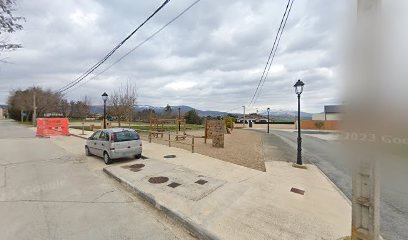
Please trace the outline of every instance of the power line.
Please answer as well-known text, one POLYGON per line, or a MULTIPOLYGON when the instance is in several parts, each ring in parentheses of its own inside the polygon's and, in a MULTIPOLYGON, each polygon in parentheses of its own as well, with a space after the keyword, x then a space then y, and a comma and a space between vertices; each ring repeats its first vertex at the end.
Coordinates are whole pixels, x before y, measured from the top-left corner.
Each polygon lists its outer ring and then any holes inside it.
POLYGON ((277 48, 279 45, 282 35, 284 28, 285 30, 286 25, 289 15, 290 11, 291 11, 294 0, 291 3, 283 25, 283 27, 278 39, 277 44, 274 51, 272 58, 272 59, 269 66, 267 71, 260 88, 256 97, 253 103, 254 105, 258 99, 260 95, 264 85, 266 81, 266 79, 269 73, 270 69, 272 65, 272 63, 276 54, 277 48))
POLYGON ((166 5, 168 4, 170 0, 165 0, 165 2, 158 8, 141 24, 132 32, 124 39, 110 51, 107 55, 94 65, 78 78, 70 83, 66 85, 58 90, 56 92, 61 93, 71 88, 76 85, 84 79, 90 74, 94 71, 102 64, 111 56, 112 56, 114 52, 118 49, 129 39, 143 26, 154 16, 166 5))
POLYGON ((249 104, 249 105, 253 104, 256 96, 260 91, 260 87, 262 83, 263 82, 264 82, 267 76, 266 72, 269 72, 270 67, 272 64, 274 56, 275 56, 276 50, 280 41, 280 36, 281 36, 288 17, 293 4, 294 0, 288 0, 285 11, 282 17, 278 31, 275 37, 273 45, 268 57, 268 59, 263 71, 263 72, 259 81, 257 87, 249 104))
POLYGON ((271 50, 269 54, 267 62, 264 68, 263 72, 259 81, 257 87, 251 100, 249 104, 250 105, 253 103, 255 96, 257 93, 259 89, 261 83, 265 74, 266 70, 268 66, 272 55, 274 51, 276 42, 279 34, 283 25, 283 22, 288 10, 290 3, 291 0, 288 0, 288 2, 284 13, 281 20, 280 25, 278 29, 278 31, 275 37, 275 39, 271 50))
POLYGON ((201 0, 197 0, 191 4, 166 24, 156 31, 143 41, 141 42, 132 49, 123 55, 117 60, 108 66, 100 72, 93 76, 89 79, 84 82, 80 85, 75 88, 68 91, 67 93, 72 91, 82 86, 95 79, 99 76, 106 72, 108 70, 121 61, 140 47, 153 38, 159 33, 164 30, 164 29, 175 21, 183 15, 188 11, 201 0))

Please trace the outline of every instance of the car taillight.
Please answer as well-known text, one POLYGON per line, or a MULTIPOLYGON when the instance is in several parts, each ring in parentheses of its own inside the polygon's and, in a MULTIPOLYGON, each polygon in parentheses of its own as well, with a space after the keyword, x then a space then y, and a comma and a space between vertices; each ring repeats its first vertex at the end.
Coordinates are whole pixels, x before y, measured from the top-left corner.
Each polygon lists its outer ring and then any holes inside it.
POLYGON ((112 143, 115 142, 116 138, 116 134, 114 133, 112 133, 111 136, 111 141, 112 143))

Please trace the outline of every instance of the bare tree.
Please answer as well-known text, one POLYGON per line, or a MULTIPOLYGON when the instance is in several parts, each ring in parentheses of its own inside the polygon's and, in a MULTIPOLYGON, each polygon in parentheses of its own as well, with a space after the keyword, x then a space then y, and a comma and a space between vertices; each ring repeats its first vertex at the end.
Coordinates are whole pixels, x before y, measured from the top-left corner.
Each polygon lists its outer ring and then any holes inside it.
POLYGON ((83 100, 77 101, 72 101, 69 103, 70 107, 70 112, 69 117, 74 118, 84 119, 89 115, 90 111, 90 102, 88 97, 84 95, 83 100))
POLYGON ((62 97, 60 94, 55 93, 50 90, 44 90, 38 87, 33 87, 25 90, 17 90, 10 93, 10 97, 8 99, 8 103, 9 107, 10 117, 14 119, 21 119, 21 121, 27 121, 33 113, 33 109, 34 101, 33 96, 36 95, 37 116, 42 116, 47 113, 58 113, 60 110, 60 104, 62 97))
POLYGON ((85 120, 86 118, 90 113, 90 104, 91 106, 90 99, 86 96, 84 96, 82 101, 79 101, 77 102, 78 106, 78 112, 81 119, 85 120))
POLYGON ((60 104, 62 97, 61 95, 50 90, 44 90, 40 88, 36 87, 30 89, 30 94, 29 98, 32 106, 32 100, 34 92, 35 92, 36 96, 37 116, 41 116, 47 113, 57 113, 59 112, 60 104))
POLYGON ((10 116, 15 119, 20 119, 22 123, 23 122, 28 119, 29 112, 32 111, 32 102, 30 98, 29 100, 30 94, 28 90, 18 90, 11 93, 9 98, 8 101, 10 116), (26 116, 26 118, 23 117, 26 116))
POLYGON ((71 107, 69 102, 65 99, 61 99, 60 105, 59 109, 60 107, 60 112, 62 113, 64 117, 66 117, 70 116, 71 111, 71 107))
POLYGON ((90 101, 88 97, 86 96, 84 96, 83 100, 77 102, 77 106, 79 115, 82 120, 82 135, 84 135, 84 128, 86 117, 89 115, 90 111, 90 101))
POLYGON ((13 50, 18 48, 22 48, 20 44, 10 43, 8 43, 8 38, 3 36, 5 33, 8 34, 12 33, 18 30, 20 30, 24 27, 20 24, 20 22, 26 20, 22 17, 20 17, 14 16, 16 1, 14 0, 0 0, 0 51, 9 50, 13 50))
POLYGON ((129 122, 131 121, 137 100, 137 94, 136 87, 128 81, 126 85, 121 87, 110 95, 108 103, 108 114, 116 118, 120 127, 121 125, 121 120, 128 118, 129 122))

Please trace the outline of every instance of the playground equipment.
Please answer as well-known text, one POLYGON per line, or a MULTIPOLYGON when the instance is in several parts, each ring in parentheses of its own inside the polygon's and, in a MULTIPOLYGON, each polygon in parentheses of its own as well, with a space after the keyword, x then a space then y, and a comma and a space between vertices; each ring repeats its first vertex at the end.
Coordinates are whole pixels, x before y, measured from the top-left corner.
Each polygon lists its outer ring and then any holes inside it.
POLYGON ((177 118, 175 119, 163 119, 153 118, 151 115, 150 118, 149 136, 151 136, 157 138, 160 136, 162 139, 163 137, 164 132, 169 131, 171 126, 175 126, 176 134, 175 133, 176 140, 180 140, 180 139, 184 140, 186 137, 186 120, 184 119, 181 120, 177 118))
POLYGON ((173 119, 160 119, 156 117, 152 117, 152 114, 150 114, 149 137, 149 142, 152 142, 152 138, 160 139, 167 142, 170 148, 172 142, 182 144, 190 145, 194 153, 195 139, 202 138, 204 139, 204 143, 207 143, 207 139, 212 139, 212 146, 218 148, 224 148, 224 134, 230 134, 234 128, 234 124, 232 119, 228 120, 225 117, 224 120, 211 120, 205 119, 205 125, 204 136, 199 136, 188 134, 186 132, 186 120, 184 119, 181 120, 177 118, 173 119), (180 141, 183 140, 187 140, 187 138, 191 138, 191 143, 188 143, 188 141, 180 141), (173 126, 175 129, 175 134, 170 131, 173 126), (165 138, 164 136, 168 136, 165 138))

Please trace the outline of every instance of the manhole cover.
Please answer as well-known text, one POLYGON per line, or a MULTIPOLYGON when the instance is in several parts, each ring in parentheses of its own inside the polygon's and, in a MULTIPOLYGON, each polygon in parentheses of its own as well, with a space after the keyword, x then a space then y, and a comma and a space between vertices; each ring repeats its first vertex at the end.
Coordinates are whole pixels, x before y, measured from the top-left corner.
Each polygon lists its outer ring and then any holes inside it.
POLYGON ((181 184, 174 182, 170 183, 172 184, 166 185, 173 188, 175 188, 181 185, 181 184))
POLYGON ((164 158, 176 158, 176 155, 165 155, 164 158))
POLYGON ((169 179, 168 177, 164 177, 160 176, 161 177, 153 177, 149 178, 148 182, 149 181, 151 183, 155 184, 159 184, 167 182, 169 179))
POLYGON ((208 181, 201 179, 195 182, 196 183, 202 185, 206 184, 208 181))
POLYGON ((142 170, 143 169, 137 168, 129 168, 130 171, 134 172, 138 172, 142 170))
POLYGON ((304 195, 305 191, 297 188, 291 188, 291 190, 289 191, 302 195, 304 195))
POLYGON ((132 164, 134 165, 130 165, 129 168, 135 169, 139 169, 145 167, 145 165, 143 164, 132 164))

